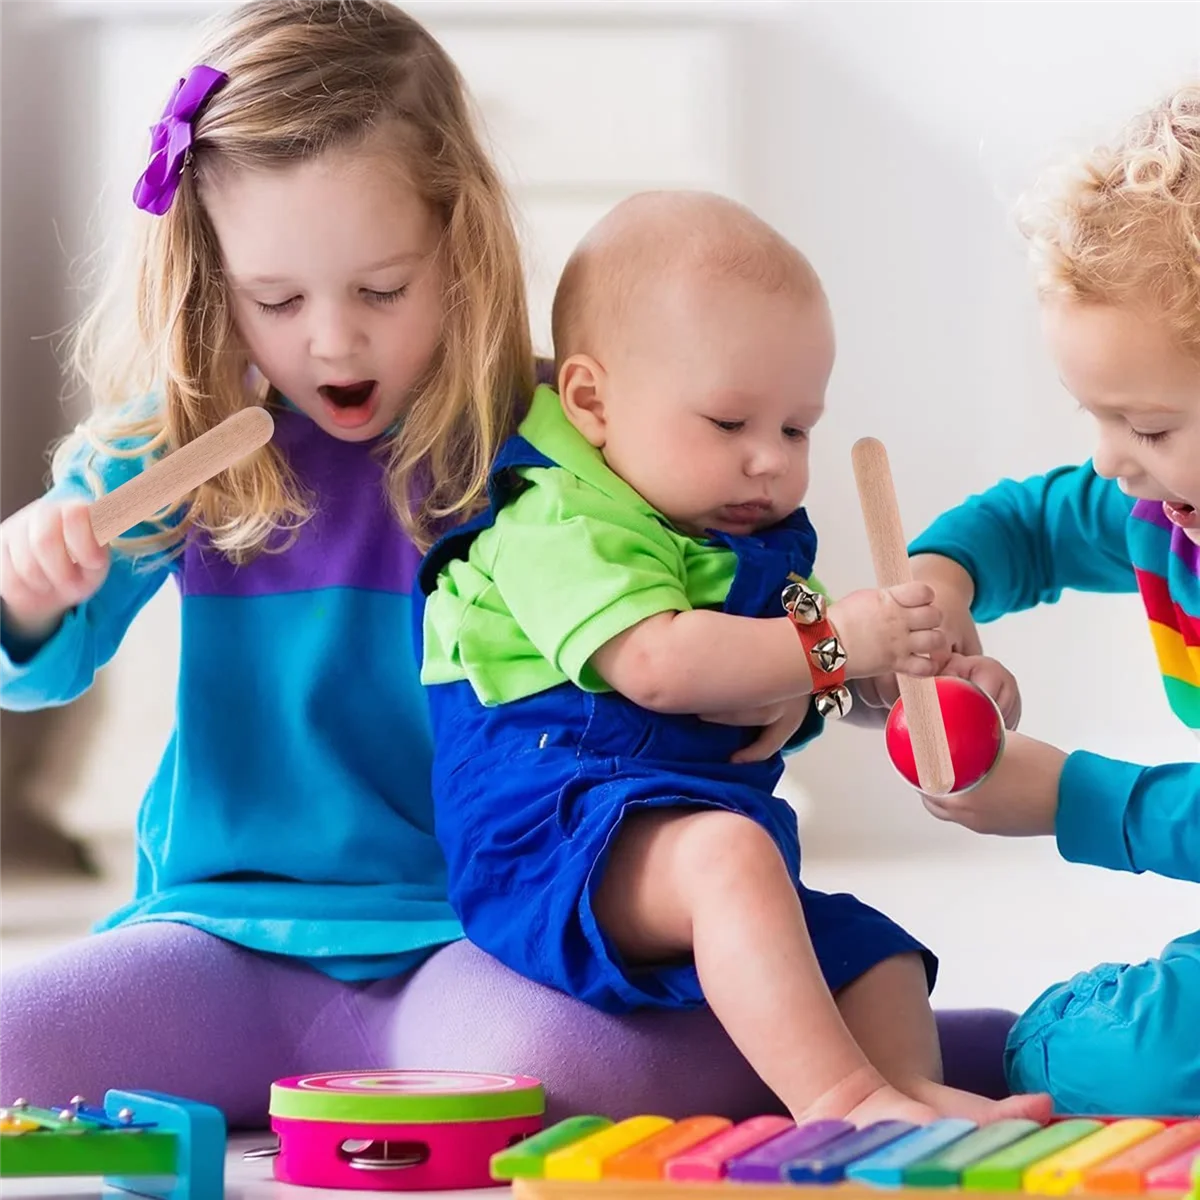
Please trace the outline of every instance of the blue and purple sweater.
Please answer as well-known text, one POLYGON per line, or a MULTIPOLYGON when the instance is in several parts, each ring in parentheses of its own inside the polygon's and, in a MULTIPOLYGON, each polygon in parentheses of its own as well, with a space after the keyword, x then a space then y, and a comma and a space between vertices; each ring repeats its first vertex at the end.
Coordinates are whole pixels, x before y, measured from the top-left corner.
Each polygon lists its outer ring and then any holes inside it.
MULTIPOLYGON (((264 554, 238 568, 195 537, 174 560, 115 557, 107 581, 91 600, 68 613, 58 631, 42 646, 20 646, 0 624, 0 707, 27 710, 67 703, 85 691, 116 651, 134 616, 169 577, 181 596, 181 656, 174 731, 141 806, 137 827, 138 870, 134 900, 102 922, 100 928, 156 920, 183 922, 254 950, 296 957, 335 977, 355 981, 394 975, 412 967, 434 948, 462 936, 447 900, 444 859, 434 837, 430 792, 431 740, 413 633, 413 583, 420 556, 389 510, 378 446, 337 441, 293 409, 276 412, 275 442, 314 501, 315 514, 284 552, 264 554)), ((110 491, 145 465, 138 460, 104 459, 94 465, 110 491)), ((81 471, 56 480, 53 496, 90 496, 81 471)))

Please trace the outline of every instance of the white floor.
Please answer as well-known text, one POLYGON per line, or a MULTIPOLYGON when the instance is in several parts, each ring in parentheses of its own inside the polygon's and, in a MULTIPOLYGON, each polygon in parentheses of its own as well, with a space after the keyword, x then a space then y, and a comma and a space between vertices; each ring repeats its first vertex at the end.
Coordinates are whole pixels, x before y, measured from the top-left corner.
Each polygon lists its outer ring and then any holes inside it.
MULTIPOLYGON (((1100 961, 1135 961, 1156 954, 1170 938, 1200 926, 1200 890, 1194 885, 1148 876, 1124 875, 1063 863, 1049 841, 1007 842, 958 836, 953 830, 934 851, 908 857, 808 860, 805 875, 811 887, 851 891, 889 913, 939 953, 942 966, 934 1001, 941 1007, 1000 1006, 1020 1010, 1048 984, 1100 961)), ((86 930, 88 922, 123 899, 125 883, 116 880, 106 886, 4 879, 0 950, 6 968, 34 958, 86 930)), ((268 1161, 243 1162, 240 1151, 264 1140, 254 1136, 238 1138, 229 1155, 228 1189, 231 1200, 259 1200, 312 1197, 313 1192, 274 1183, 268 1161)), ((5 1181, 0 1193, 6 1197, 79 1197, 100 1195, 98 1181, 47 1180, 34 1182, 5 1181)))

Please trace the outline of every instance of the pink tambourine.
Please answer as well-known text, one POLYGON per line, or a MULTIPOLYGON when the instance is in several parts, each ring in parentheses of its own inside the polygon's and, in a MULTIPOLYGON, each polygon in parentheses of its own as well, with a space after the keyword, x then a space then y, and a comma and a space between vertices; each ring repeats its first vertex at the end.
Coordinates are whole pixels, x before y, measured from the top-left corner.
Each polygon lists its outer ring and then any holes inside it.
POLYGON ((541 1083, 530 1077, 449 1071, 391 1070, 371 1072, 343 1072, 285 1078, 271 1085, 270 1122, 280 1141, 273 1172, 278 1181, 302 1186, 367 1190, 447 1190, 495 1186, 489 1166, 492 1155, 541 1130, 545 1096, 541 1083))

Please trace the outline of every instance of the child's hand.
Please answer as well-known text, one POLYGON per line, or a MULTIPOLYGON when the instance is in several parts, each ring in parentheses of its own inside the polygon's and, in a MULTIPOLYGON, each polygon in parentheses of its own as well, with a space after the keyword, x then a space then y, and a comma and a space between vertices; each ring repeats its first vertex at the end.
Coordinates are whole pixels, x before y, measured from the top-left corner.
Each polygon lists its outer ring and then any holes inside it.
POLYGON ((935 797, 921 796, 926 808, 939 819, 955 822, 975 832, 1008 836, 1052 835, 1055 831, 1059 783, 1066 756, 1057 747, 1011 732, 1006 738, 1004 753, 990 776, 975 789, 959 796, 935 797))
POLYGON ((38 643, 53 633, 67 611, 91 597, 102 586, 109 567, 109 552, 96 541, 85 501, 59 502, 37 500, 0 523, 0 598, 6 627, 20 639, 38 643))
MULTIPOLYGON (((967 656, 953 652, 943 665, 939 674, 959 677, 975 683, 995 701, 1002 714, 1006 728, 1017 729, 1021 714, 1021 699, 1017 682, 1011 672, 996 660, 980 655, 967 656)), ((899 687, 895 673, 859 681, 858 687, 860 700, 869 707, 890 709, 899 697, 899 687)))
POLYGON ((847 656, 846 675, 847 679, 861 679, 900 672, 912 676, 936 675, 950 653, 948 641, 941 628, 942 614, 934 604, 934 591, 928 584, 912 582, 886 589, 854 591, 829 607, 829 619, 839 634, 847 656))
POLYGON ((971 610, 975 587, 973 579, 964 568, 954 561, 938 555, 927 554, 914 556, 910 561, 913 577, 916 581, 929 584, 934 590, 934 601, 942 613, 942 625, 953 651, 966 656, 982 655, 982 644, 971 610))
POLYGON ((899 687, 895 673, 856 680, 857 702, 868 708, 891 710, 899 697, 899 687))
POLYGON ((771 711, 763 710, 762 715, 770 718, 755 722, 721 722, 741 724, 757 724, 762 726, 761 733, 755 741, 732 756, 730 762, 743 763, 763 761, 779 753, 803 722, 808 712, 812 697, 805 695, 775 706, 770 706, 771 711))
POLYGON ((1002 715, 1006 728, 1013 731, 1017 728, 1021 714, 1021 699, 1017 681, 1010 671, 995 659, 980 655, 969 656, 953 653, 941 673, 967 680, 977 685, 995 701, 1002 715))

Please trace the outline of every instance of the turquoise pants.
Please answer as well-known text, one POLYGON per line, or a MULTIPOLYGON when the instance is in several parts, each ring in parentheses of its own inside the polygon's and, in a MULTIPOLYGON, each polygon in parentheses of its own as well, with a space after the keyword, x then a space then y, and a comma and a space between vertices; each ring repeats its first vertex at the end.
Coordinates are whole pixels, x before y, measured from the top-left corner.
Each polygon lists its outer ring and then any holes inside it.
POLYGON ((1136 964, 1102 964, 1046 990, 1012 1028, 1006 1048, 1005 1065, 1010 1087, 1016 1092, 1049 1091, 1060 1113, 1085 1114, 1200 1116, 1200 930, 1170 943, 1159 958, 1136 964))

